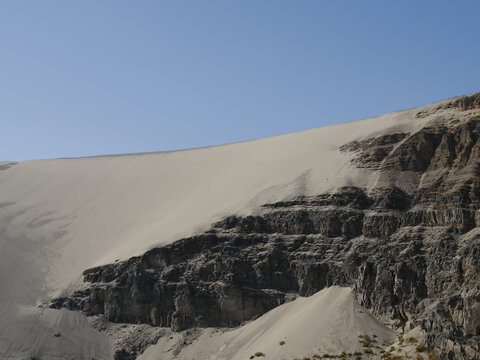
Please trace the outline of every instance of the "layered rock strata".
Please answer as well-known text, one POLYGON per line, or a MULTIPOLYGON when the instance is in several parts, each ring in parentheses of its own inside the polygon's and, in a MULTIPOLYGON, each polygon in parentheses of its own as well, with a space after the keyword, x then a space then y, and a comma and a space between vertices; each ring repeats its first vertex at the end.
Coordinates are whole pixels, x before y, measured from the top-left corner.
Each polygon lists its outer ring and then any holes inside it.
POLYGON ((451 359, 480 359, 480 166, 480 116, 477 111, 479 96, 472 96, 431 111, 458 108, 466 112, 459 121, 441 115, 418 131, 410 134, 396 132, 346 144, 339 151, 352 152, 355 165, 380 173, 378 185, 370 190, 354 187, 342 187, 331 193, 292 199, 263 206, 261 214, 254 216, 230 216, 218 222, 206 233, 179 240, 169 245, 153 249, 138 257, 84 271, 84 286, 69 297, 54 299, 50 306, 82 311, 89 316, 102 314, 111 322, 138 323, 171 328, 177 331, 195 327, 232 327, 253 319, 296 296, 308 296, 328 286, 337 285, 352 287, 360 304, 370 309, 378 316, 385 318, 394 328, 407 330, 418 325, 427 333, 427 345, 436 350, 441 357, 451 359), (398 182, 398 178, 410 180, 408 184, 398 182))

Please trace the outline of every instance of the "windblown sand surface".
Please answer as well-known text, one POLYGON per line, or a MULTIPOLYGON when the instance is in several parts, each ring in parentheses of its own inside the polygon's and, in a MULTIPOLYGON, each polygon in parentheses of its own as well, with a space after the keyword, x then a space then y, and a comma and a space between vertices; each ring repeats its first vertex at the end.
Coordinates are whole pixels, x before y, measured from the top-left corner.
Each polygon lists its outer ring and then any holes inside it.
MULTIPOLYGON (((219 146, 169 152, 69 159, 42 160, 0 164, 0 359, 22 359, 37 354, 41 359, 88 358, 104 359, 111 358, 110 339, 89 327, 82 315, 65 311, 45 310, 37 306, 54 296, 59 296, 81 280, 82 271, 88 268, 137 255, 148 249, 207 229, 212 222, 227 214, 254 213, 261 204, 280 200, 302 194, 317 194, 347 185, 371 188, 377 181, 377 173, 352 167, 348 156, 337 149, 343 144, 387 132, 410 131, 422 126, 429 118, 418 119, 413 116, 418 110, 412 109, 354 122, 319 128, 262 139, 219 146), (60 337, 51 336, 56 331, 61 333, 60 337)), ((261 321, 277 321, 279 330, 271 330, 272 344, 268 345, 260 338, 240 340, 244 330, 239 330, 236 344, 245 352, 257 350, 273 353, 282 336, 294 337, 286 329, 277 315, 284 309, 297 309, 293 303, 276 310, 261 321)), ((340 313, 328 320, 348 321, 340 313)), ((317 300, 301 299, 297 303, 315 304, 317 300)), ((343 292, 329 294, 332 303, 336 294, 343 300, 343 292)), ((259 321, 245 328, 251 332, 259 321)), ((291 338, 283 351, 288 351, 292 343, 291 338)), ((317 315, 322 314, 320 297, 317 315)))
MULTIPOLYGON (((368 311, 364 309, 352 298, 350 289, 335 286, 323 290, 308 298, 301 297, 292 302, 284 304, 274 309, 258 319, 239 328, 221 333, 214 329, 206 329, 198 339, 177 354, 177 359, 194 360, 214 359, 223 360, 237 360, 248 359, 252 355, 260 351, 266 356, 261 359, 274 359, 278 360, 300 358, 307 356, 330 354, 338 354, 342 351, 353 352, 363 350, 358 340, 358 335, 368 334, 371 338, 374 334, 379 339, 389 341, 395 338, 394 332, 389 329, 372 316, 368 311), (280 345, 281 340, 284 344, 280 345)), ((139 359, 143 360, 173 359, 176 338, 165 337, 160 340, 158 344, 149 348, 139 359)))

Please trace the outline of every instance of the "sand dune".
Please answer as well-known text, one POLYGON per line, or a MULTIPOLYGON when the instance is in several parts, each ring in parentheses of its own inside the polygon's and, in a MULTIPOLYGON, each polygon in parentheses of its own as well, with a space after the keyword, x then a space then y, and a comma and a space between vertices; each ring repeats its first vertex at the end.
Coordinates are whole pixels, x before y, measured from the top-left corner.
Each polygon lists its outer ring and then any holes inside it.
MULTIPOLYGON (((88 327, 80 315, 52 314, 36 307, 53 296, 58 296, 78 282, 84 269, 139 254, 148 249, 206 229, 214 221, 227 214, 254 213, 261 204, 280 200, 301 194, 318 194, 347 184, 370 188, 377 182, 377 174, 352 167, 349 156, 337 150, 342 144, 386 132, 411 131, 420 127, 428 120, 415 118, 416 108, 358 121, 239 143, 179 151, 68 159, 39 160, 0 164, 0 339, 0 359, 23 358, 34 353, 44 354, 42 359, 55 359, 59 356, 109 358, 108 339, 88 327), (65 336, 51 338, 54 331, 61 331, 65 336), (72 342, 72 336, 84 338, 84 341, 72 342)), ((245 351, 253 350, 254 344, 245 344, 245 351)))
MULTIPOLYGON (((221 360, 233 360, 248 359, 251 355, 260 352, 265 355, 264 359, 275 359, 279 360, 326 354, 338 354, 344 351, 348 352, 363 351, 358 339, 358 335, 368 334, 372 338, 374 334, 378 339, 390 341, 395 338, 394 332, 389 329, 372 316, 368 311, 364 309, 352 298, 350 288, 331 287, 321 291, 310 297, 306 298, 301 297, 292 302, 281 305, 258 319, 239 328, 221 333, 214 329, 206 329, 198 339, 177 354, 177 358, 188 360, 216 359, 221 360), (280 345, 281 340, 284 344, 280 345)), ((172 359, 174 345, 177 339, 166 337, 160 340, 158 344, 149 348, 140 358, 141 360, 172 359)))

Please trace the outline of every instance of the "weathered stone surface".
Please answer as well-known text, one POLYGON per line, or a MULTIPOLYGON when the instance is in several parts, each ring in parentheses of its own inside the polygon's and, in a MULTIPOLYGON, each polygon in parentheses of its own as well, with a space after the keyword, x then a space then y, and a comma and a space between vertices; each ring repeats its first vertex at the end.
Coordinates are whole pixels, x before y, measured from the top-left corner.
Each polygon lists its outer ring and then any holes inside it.
POLYGON ((396 133, 392 134, 384 135, 361 141, 354 141, 340 147, 340 151, 349 151, 357 153, 357 155, 354 160, 357 166, 361 167, 374 169, 379 168, 382 162, 391 152, 396 144, 397 144, 409 135, 405 133, 396 133))
MULTIPOLYGON (((370 191, 354 187, 343 187, 332 193, 309 197, 305 196, 263 206, 261 214, 246 217, 230 216, 218 222, 206 233, 183 239, 125 261, 90 269, 84 272, 85 287, 66 298, 53 299, 50 307, 80 310, 89 315, 102 314, 112 322, 141 323, 181 330, 194 327, 221 326, 236 326, 247 320, 251 320, 297 295, 308 296, 330 285, 353 286, 358 301, 378 315, 389 316, 392 327, 403 328, 420 325, 427 333, 427 345, 436 349, 443 359, 480 359, 480 173, 480 117, 474 114, 466 120, 449 124, 442 121, 430 123, 414 134, 394 134, 345 145, 341 151, 355 151, 358 166, 396 174, 417 173, 420 180, 412 192, 395 186, 379 186, 370 191)), ((475 98, 458 105, 469 109, 476 106, 475 98)), ((119 359, 130 354, 119 354, 119 359)))
POLYGON ((475 93, 475 94, 459 97, 451 101, 447 101, 437 106, 430 110, 419 111, 416 115, 419 119, 427 116, 431 114, 446 110, 453 109, 464 111, 480 109, 480 93, 475 93))

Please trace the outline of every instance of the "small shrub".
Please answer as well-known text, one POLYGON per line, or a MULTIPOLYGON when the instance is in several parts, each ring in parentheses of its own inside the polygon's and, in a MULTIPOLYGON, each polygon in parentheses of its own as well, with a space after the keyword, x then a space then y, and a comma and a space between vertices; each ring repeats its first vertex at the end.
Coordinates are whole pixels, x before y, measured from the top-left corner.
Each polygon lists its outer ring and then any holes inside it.
POLYGON ((412 344, 414 344, 418 342, 416 338, 414 337, 410 337, 406 339, 407 343, 412 344))
POLYGON ((265 357, 265 354, 262 352, 257 352, 253 355, 256 357, 265 357))
POLYGON ((364 351, 364 353, 369 354, 373 354, 373 350, 372 352, 371 348, 366 348, 362 351, 364 351))
POLYGON ((416 349, 417 352, 422 352, 426 349, 425 348, 424 344, 418 344, 415 349, 416 349))
POLYGON ((404 358, 403 356, 395 355, 388 352, 381 356, 381 359, 388 360, 403 360, 404 358))
POLYGON ((250 359, 254 359, 254 355, 252 355, 251 354, 250 359))
POLYGON ((279 342, 279 345, 282 346, 285 344, 285 340, 284 342, 283 340, 279 342))
POLYGON ((432 352, 434 351, 430 351, 428 355, 429 360, 438 360, 437 356, 432 352))

